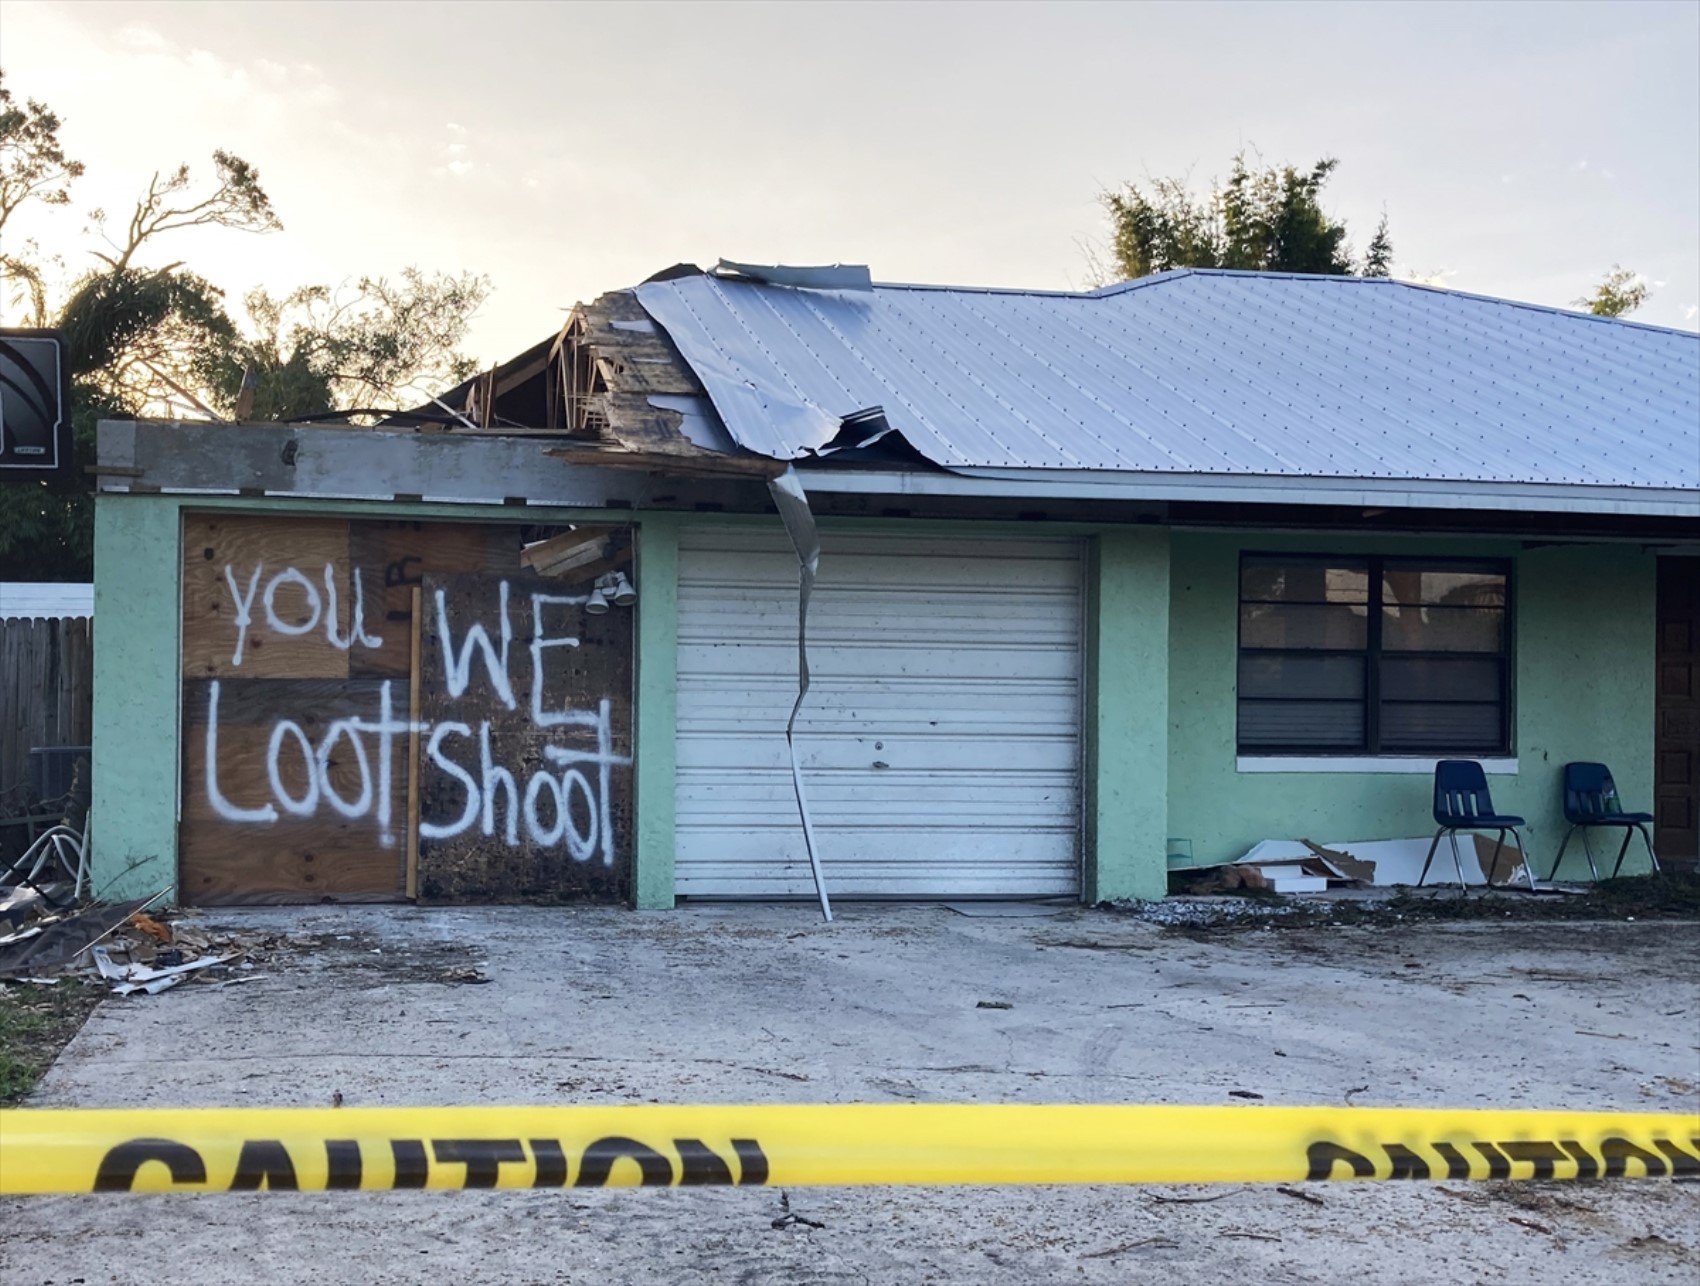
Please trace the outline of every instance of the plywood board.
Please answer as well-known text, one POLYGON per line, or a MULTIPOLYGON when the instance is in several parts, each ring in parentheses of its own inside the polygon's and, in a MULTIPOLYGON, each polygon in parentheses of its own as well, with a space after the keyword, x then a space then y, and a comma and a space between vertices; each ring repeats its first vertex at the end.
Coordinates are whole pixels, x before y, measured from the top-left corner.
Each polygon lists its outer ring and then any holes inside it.
MULTIPOLYGON (((441 623, 419 619, 425 579, 496 587, 521 574, 522 525, 302 518, 267 515, 207 515, 189 517, 184 530, 184 766, 180 860, 184 897, 199 902, 401 898, 415 892, 415 828, 420 826, 417 765, 432 765, 429 712, 421 682, 426 638, 442 653, 441 623)), ((598 642, 619 635, 618 703, 579 712, 591 721, 565 728, 588 757, 571 780, 562 774, 574 764, 550 765, 557 781, 611 803, 613 772, 630 775, 630 611, 622 609, 605 624, 585 633, 584 654, 546 647, 547 701, 564 702, 587 658, 599 658, 599 676, 610 674, 598 642), (613 765, 596 731, 604 741, 622 740, 624 762, 613 765)), ((630 569, 630 530, 601 528, 583 532, 604 555, 573 570, 572 580, 512 579, 511 645, 522 702, 530 702, 531 588, 544 587, 544 629, 560 631, 564 613, 579 613, 593 576, 617 564, 630 569), (555 601, 577 586, 577 606, 555 601)), ((491 898, 530 896, 534 874, 496 872, 432 896, 491 898)), ((556 881, 548 887, 624 891, 625 870, 603 861, 594 880, 556 881)), ((493 755, 525 755, 508 719, 494 730, 493 755)), ((598 827, 598 844, 614 825, 579 798, 581 827, 598 827)), ((476 588, 447 612, 458 640, 461 612, 476 614, 476 588)), ((481 742, 473 740, 471 765, 481 773, 481 742)), ((533 798, 532 813, 548 812, 546 795, 533 798)), ((438 739, 438 761, 457 753, 438 739)), ((446 707, 436 718, 464 717, 446 707)))
POLYGON ((377 680, 242 680, 192 680, 184 688, 184 799, 179 844, 181 897, 192 903, 264 901, 391 900, 402 897, 407 785, 406 682, 377 680), (387 687, 394 729, 385 734, 381 717, 387 687))
MULTIPOLYGON (((633 822, 631 778, 633 613, 616 606, 599 616, 584 611, 593 581, 576 573, 550 581, 528 572, 519 576, 425 576, 422 683, 423 722, 431 728, 421 769, 420 898, 429 901, 548 901, 578 896, 629 897, 633 822)), ((618 555, 630 575, 630 542, 623 532, 618 555)))
POLYGON ((337 678, 349 675, 350 625, 354 597, 349 551, 349 522, 343 519, 240 515, 188 515, 184 524, 182 671, 186 679, 223 678, 337 678))
POLYGON ((427 574, 448 575, 481 573, 502 574, 519 569, 521 541, 518 525, 433 523, 408 520, 355 522, 351 534, 352 557, 360 570, 372 635, 382 640, 380 647, 358 649, 351 657, 351 674, 360 677, 399 676, 408 674, 413 630, 411 618, 413 592, 427 574))

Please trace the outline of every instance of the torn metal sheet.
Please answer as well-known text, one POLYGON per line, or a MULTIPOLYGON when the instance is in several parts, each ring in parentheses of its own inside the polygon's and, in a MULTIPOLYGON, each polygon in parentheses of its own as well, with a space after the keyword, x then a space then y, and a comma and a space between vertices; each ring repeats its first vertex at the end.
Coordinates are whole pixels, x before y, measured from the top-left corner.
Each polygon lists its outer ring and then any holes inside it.
POLYGON ((737 444, 720 422, 707 398, 697 395, 650 394, 648 400, 652 407, 676 413, 681 417, 678 429, 691 443, 709 450, 730 454, 738 450, 737 444))
POLYGON ((802 485, 794 469, 788 467, 783 474, 769 481, 769 489, 799 559, 798 693, 786 725, 786 736, 797 803, 811 870, 824 919, 829 923, 833 918, 818 853, 795 740, 795 725, 810 685, 806 633, 809 603, 818 572, 820 548, 817 528, 802 485))
POLYGON ((112 960, 109 949, 104 946, 95 946, 91 953, 101 977, 113 983, 112 991, 119 995, 127 995, 139 990, 150 994, 157 994, 182 982, 189 974, 236 960, 240 953, 218 956, 206 956, 179 965, 157 968, 134 963, 120 964, 112 960))
MULTIPOLYGON (((846 423, 881 406, 878 394, 856 400, 839 384, 826 385, 812 376, 807 390, 790 371, 819 367, 819 356, 789 329, 761 337, 741 327, 708 328, 709 319, 726 319, 735 305, 717 298, 757 288, 753 282, 706 276, 692 280, 690 292, 681 294, 671 288, 679 283, 644 284, 636 289, 637 300, 679 349, 689 370, 701 382, 721 420, 741 448, 778 460, 796 459, 819 452, 837 440, 846 423), (822 396, 843 405, 839 411, 824 404, 822 396)), ((829 295, 834 300, 858 299, 858 295, 829 295)), ((861 382, 871 388, 883 388, 870 378, 861 382)))
MULTIPOLYGON (((48 884, 46 894, 34 887, 20 886, 9 888, 0 888, 0 927, 8 928, 21 925, 34 917, 44 913, 48 908, 49 897, 57 898, 59 894, 54 884, 48 884)), ((64 891, 69 892, 69 885, 64 885, 64 891)))
POLYGON ((841 264, 811 266, 759 265, 739 263, 721 258, 717 264, 714 275, 745 279, 771 285, 803 289, 868 291, 872 289, 871 271, 867 265, 841 264))

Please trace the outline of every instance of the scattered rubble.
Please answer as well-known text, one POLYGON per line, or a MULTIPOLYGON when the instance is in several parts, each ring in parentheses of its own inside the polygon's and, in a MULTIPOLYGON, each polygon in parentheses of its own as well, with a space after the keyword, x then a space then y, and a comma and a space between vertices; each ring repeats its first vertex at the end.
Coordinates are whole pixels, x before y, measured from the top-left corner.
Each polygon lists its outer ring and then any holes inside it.
POLYGON ((1357 926, 1393 926, 1403 922, 1507 920, 1540 921, 1691 919, 1700 913, 1700 872, 1670 868, 1659 874, 1628 876, 1592 884, 1543 885, 1536 896, 1519 887, 1459 890, 1456 884, 1389 888, 1344 883, 1321 892, 1287 896, 1263 888, 1243 886, 1225 890, 1213 879, 1223 868, 1206 868, 1200 871, 1170 871, 1171 895, 1161 900, 1116 900, 1098 904, 1133 919, 1177 931, 1282 929, 1357 926))
MULTIPOLYGON (((1508 885, 1529 879, 1522 851, 1511 841, 1497 847, 1487 835, 1472 834, 1459 837, 1456 864, 1450 842, 1435 846, 1431 837, 1319 844, 1309 839, 1260 841, 1237 860, 1206 867, 1180 867, 1170 873, 1187 881, 1190 892, 1209 892, 1254 889, 1281 894, 1309 893, 1344 887, 1415 887, 1427 873, 1427 882, 1435 886, 1455 884, 1461 866, 1465 886, 1508 885)), ((1563 892, 1563 888, 1549 885, 1546 891, 1563 892)))
POLYGON ((255 980, 255 967, 287 940, 278 933, 209 932, 197 926, 192 911, 155 909, 165 895, 123 903, 93 903, 70 909, 56 909, 53 899, 34 890, 16 889, 0 895, 0 981, 51 986, 65 978, 102 980, 114 995, 157 994, 187 981, 220 986, 255 980))

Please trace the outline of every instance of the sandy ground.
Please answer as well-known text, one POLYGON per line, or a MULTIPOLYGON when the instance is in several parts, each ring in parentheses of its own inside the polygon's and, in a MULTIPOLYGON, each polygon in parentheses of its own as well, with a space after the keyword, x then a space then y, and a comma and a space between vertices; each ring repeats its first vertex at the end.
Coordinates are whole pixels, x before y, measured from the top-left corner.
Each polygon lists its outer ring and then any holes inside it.
MULTIPOLYGON (((323 908, 220 914, 215 922, 314 940, 267 964, 259 982, 105 1002, 39 1088, 34 1105, 149 1106, 378 1104, 908 1101, 1234 1103, 1230 1089, 1262 1094, 1264 1103, 1693 1110, 1700 1106, 1700 927, 1689 923, 1479 924, 1243 931, 1192 939, 1106 913, 1078 910, 1028 918, 965 917, 943 908, 847 906, 825 927, 804 907, 713 907, 650 915, 603 908, 438 910, 323 908), (481 986, 448 981, 470 965, 492 978, 481 986)), ((777 1227, 779 1191, 725 1189, 30 1199, 0 1202, 0 1277, 7 1285, 127 1282, 571 1283, 676 1280, 724 1283, 1099 1282, 1693 1282, 1700 1278, 1700 1185, 1641 1180, 1608 1184, 1312 1184, 1318 1205, 1267 1188, 817 1189, 790 1192, 790 1210, 822 1225, 777 1227)))

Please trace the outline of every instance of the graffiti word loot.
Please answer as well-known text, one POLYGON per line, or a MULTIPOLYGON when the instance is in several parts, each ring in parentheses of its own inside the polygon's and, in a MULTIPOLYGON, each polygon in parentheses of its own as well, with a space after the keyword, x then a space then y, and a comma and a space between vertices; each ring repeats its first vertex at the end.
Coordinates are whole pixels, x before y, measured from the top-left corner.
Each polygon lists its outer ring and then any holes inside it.
MULTIPOLYGON (((227 822, 267 826, 283 817, 308 818, 327 813, 353 820, 372 819, 384 846, 394 845, 393 788, 398 764, 405 764, 406 738, 418 733, 428 762, 459 784, 464 794, 461 813, 453 819, 420 820, 422 839, 449 839, 473 830, 511 846, 564 847, 573 860, 614 865, 610 770, 631 760, 613 753, 610 700, 600 698, 595 709, 547 708, 545 700, 546 657, 552 650, 578 647, 578 637, 546 633, 545 609, 583 606, 589 597, 530 593, 531 615, 529 719, 537 729, 586 729, 595 750, 559 744, 542 746, 546 765, 523 782, 492 756, 491 720, 416 723, 397 710, 393 681, 382 682, 371 714, 331 721, 316 744, 299 721, 283 716, 272 722, 265 756, 268 802, 247 808, 231 802, 222 783, 219 745, 221 682, 208 684, 204 754, 209 806, 227 822), (333 756, 345 746, 354 768, 352 786, 346 776, 340 791, 332 776, 333 756), (287 776, 304 784, 292 791, 285 779, 288 766, 300 770, 287 776)), ((236 609, 232 668, 240 668, 257 598, 266 626, 284 635, 304 636, 324 624, 327 645, 342 650, 383 646, 364 627, 360 572, 353 571, 353 613, 346 634, 338 634, 334 568, 325 566, 323 598, 314 579, 291 567, 262 582, 263 568, 256 567, 243 590, 230 566, 224 572, 236 609), (305 602, 306 619, 286 620, 278 612, 277 598, 285 588, 305 602)), ((499 582, 499 642, 475 622, 455 641, 442 588, 434 591, 434 621, 443 656, 449 698, 459 701, 472 685, 475 656, 496 699, 510 712, 519 708, 510 673, 509 583, 499 582)))

